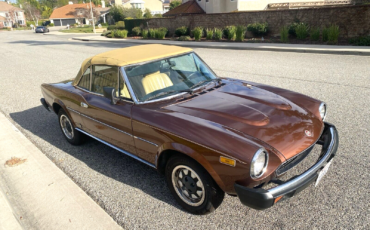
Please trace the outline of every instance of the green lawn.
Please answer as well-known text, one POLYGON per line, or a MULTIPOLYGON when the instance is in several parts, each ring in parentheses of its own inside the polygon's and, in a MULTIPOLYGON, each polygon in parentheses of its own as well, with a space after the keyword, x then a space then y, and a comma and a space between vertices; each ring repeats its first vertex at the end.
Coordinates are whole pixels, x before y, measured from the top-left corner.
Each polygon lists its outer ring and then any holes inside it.
MULTIPOLYGON (((70 33, 93 33, 93 27, 91 26, 86 26, 84 27, 79 27, 71 28, 68 30, 69 29, 62 30, 59 32, 70 33)), ((103 26, 102 28, 107 28, 103 26)), ((96 29, 99 29, 97 26, 96 29)))

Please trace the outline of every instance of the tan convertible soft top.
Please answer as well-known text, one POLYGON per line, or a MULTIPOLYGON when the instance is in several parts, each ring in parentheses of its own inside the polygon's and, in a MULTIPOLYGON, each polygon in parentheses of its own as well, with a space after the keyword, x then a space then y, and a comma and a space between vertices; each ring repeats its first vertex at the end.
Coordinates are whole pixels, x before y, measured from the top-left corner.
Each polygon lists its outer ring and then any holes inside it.
POLYGON ((143 45, 117 49, 99 54, 95 56, 89 58, 83 61, 81 68, 76 77, 72 85, 76 85, 83 74, 89 66, 94 65, 102 65, 119 66, 123 66, 133 64, 164 58, 169 56, 173 56, 193 51, 192 49, 175 46, 164 45, 154 44, 149 45, 143 45))

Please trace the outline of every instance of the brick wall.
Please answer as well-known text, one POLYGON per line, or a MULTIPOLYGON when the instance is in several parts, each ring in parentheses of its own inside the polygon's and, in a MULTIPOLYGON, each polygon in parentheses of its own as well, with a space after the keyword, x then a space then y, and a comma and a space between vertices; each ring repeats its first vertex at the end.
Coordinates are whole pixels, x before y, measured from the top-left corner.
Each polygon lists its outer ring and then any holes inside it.
POLYGON ((212 28, 216 27, 221 28, 230 25, 237 25, 241 24, 245 25, 256 22, 268 22, 271 35, 279 35, 281 27, 291 24, 296 19, 309 24, 311 26, 316 26, 323 27, 334 23, 340 27, 340 38, 346 38, 364 35, 370 35, 370 5, 364 5, 360 6, 329 7, 325 8, 300 9, 288 10, 264 11, 239 12, 235 13, 211 14, 187 15, 168 18, 155 18, 149 20, 149 28, 165 27, 169 30, 170 34, 173 34, 176 28, 182 26, 189 26, 191 29, 197 26, 201 26, 205 28, 212 28))

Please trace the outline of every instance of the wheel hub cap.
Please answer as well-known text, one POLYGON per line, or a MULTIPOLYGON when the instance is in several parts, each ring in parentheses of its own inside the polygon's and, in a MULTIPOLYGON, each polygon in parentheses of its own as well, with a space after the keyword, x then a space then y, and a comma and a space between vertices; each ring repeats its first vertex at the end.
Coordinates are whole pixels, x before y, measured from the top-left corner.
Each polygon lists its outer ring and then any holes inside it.
POLYGON ((204 202, 205 196, 205 189, 201 180, 198 174, 193 170, 189 167, 184 165, 179 165, 174 168, 172 172, 172 183, 175 190, 178 196, 187 204, 193 206, 200 206, 204 202))

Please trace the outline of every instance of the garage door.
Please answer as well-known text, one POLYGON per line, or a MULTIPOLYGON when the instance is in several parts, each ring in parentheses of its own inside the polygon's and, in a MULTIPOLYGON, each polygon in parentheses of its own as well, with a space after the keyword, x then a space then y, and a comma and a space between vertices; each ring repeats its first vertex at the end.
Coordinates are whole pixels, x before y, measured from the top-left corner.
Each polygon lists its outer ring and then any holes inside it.
POLYGON ((76 23, 75 19, 62 19, 62 26, 67 26, 69 23, 70 26, 76 23))
POLYGON ((61 26, 61 22, 58 18, 57 20, 54 20, 54 26, 61 26))
POLYGON ((70 26, 76 23, 75 19, 55 19, 54 22, 54 26, 67 26, 68 23, 70 26))

